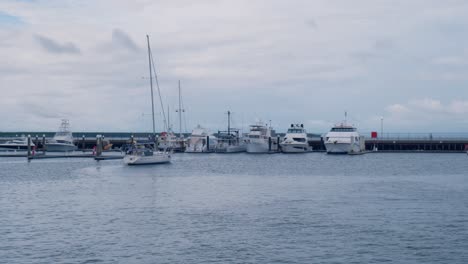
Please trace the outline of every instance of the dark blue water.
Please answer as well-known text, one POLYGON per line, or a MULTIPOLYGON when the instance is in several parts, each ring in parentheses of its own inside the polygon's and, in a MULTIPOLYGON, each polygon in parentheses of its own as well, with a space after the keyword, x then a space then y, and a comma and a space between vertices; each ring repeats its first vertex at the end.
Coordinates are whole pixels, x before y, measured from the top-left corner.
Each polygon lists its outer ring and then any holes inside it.
POLYGON ((35 160, 30 163, 18 158, 0 158, 0 263, 383 263, 468 263, 468 156, 461 154, 371 154, 359 156, 339 156, 311 153, 303 155, 249 155, 245 154, 223 155, 175 155, 172 165, 133 167, 126 167, 119 160, 99 162, 85 159, 35 160))

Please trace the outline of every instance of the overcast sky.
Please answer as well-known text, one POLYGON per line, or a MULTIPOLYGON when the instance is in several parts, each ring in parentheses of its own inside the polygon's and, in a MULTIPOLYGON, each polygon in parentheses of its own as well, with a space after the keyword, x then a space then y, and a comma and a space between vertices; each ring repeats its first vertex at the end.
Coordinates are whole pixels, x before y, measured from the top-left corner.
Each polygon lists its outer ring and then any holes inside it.
MULTIPOLYGON (((177 81, 181 80, 188 131, 198 124, 217 130, 226 127, 226 111, 231 109, 236 127, 246 126, 258 120, 270 121, 278 131, 284 131, 290 123, 304 123, 309 132, 325 132, 335 123, 340 122, 346 110, 350 121, 362 131, 380 130, 380 117, 384 118, 385 132, 468 132, 468 0, 306 0, 302 1, 242 0, 231 1, 205 0, 185 0, 165 1, 143 0, 124 1, 120 0, 0 0, 0 131, 55 131, 63 118, 69 118, 74 131, 149 131, 151 127, 150 115, 151 111, 146 34, 150 37, 165 108, 170 107, 172 123, 177 124, 174 111, 177 104, 177 81)), ((157 100, 157 130, 162 129, 161 107, 157 100)))

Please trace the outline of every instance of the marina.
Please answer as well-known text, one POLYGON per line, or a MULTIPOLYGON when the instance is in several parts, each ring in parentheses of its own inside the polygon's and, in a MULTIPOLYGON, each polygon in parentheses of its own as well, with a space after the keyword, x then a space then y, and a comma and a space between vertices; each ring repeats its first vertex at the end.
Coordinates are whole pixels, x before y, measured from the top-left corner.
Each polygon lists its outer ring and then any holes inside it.
MULTIPOLYGON (((459 135, 452 136, 433 134, 420 134, 412 135, 407 133, 395 134, 382 138, 372 138, 368 132, 369 137, 364 137, 365 141, 365 148, 364 152, 381 153, 466 153, 468 149, 468 136, 464 137, 459 135)), ((139 142, 144 141, 148 141, 151 135, 150 133, 111 133, 107 132, 99 133, 76 133, 74 134, 83 136, 73 138, 76 150, 69 153, 65 153, 61 154, 57 152, 53 155, 46 150, 42 142, 46 141, 50 138, 37 136, 32 132, 22 132, 21 134, 33 134, 31 138, 31 151, 30 156, 37 156, 46 152, 48 157, 68 157, 72 156, 81 157, 95 157, 96 153, 92 154, 94 149, 98 144, 98 138, 101 137, 105 139, 107 145, 111 145, 113 149, 103 150, 103 156, 108 155, 105 153, 122 153, 124 147, 134 141, 139 142), (32 155, 33 149, 36 154, 32 155)), ((316 134, 308 134, 307 141, 308 148, 307 152, 326 152, 324 140, 316 134)), ((26 135, 22 141, 23 146, 22 149, 11 149, 0 151, 0 157, 27 157, 27 138, 26 135)), ((10 142, 16 140, 17 137, 9 135, 11 133, 0 133, 0 142, 10 142)), ((228 140, 222 138, 218 141, 218 145, 222 144, 229 145, 228 140)), ((286 134, 278 133, 278 137, 270 139, 276 142, 279 138, 283 138, 286 134)), ((212 152, 226 153, 220 150, 215 150, 217 144, 214 144, 212 152)), ((238 142, 243 139, 234 137, 232 142, 238 142)), ((206 138, 198 138, 202 142, 206 142, 206 138)), ((187 134, 183 136, 187 139, 191 136, 187 134)), ((164 133, 156 133, 157 136, 165 134, 164 133)), ((53 133, 49 132, 48 135, 53 136, 53 133)), ((271 153, 278 153, 278 151, 271 151, 271 153)))
POLYGON ((119 1, 1 0, 0 9, 0 264, 49 263, 90 264, 175 264, 184 263, 243 264, 372 264, 389 263, 468 264, 468 89, 468 1, 275 1, 119 1))

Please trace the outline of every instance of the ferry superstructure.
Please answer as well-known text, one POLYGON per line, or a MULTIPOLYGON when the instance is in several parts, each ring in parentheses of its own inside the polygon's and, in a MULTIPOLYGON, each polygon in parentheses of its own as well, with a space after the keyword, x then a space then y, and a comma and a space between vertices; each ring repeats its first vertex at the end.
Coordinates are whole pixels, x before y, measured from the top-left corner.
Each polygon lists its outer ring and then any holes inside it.
POLYGON ((327 154, 340 154, 359 153, 364 150, 364 138, 360 136, 357 130, 354 126, 348 125, 344 123, 333 126, 330 131, 325 135, 324 142, 326 148, 327 154))

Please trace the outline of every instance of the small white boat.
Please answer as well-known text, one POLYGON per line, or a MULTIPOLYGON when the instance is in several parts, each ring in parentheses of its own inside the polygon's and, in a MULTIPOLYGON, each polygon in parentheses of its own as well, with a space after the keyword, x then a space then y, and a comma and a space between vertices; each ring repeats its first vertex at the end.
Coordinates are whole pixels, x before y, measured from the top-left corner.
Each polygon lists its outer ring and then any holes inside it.
MULTIPOLYGON (((28 149, 28 140, 26 136, 22 135, 20 138, 5 142, 0 144, 0 151, 27 151, 28 149)), ((31 148, 34 148, 35 144, 34 144, 31 139, 31 148)))
POLYGON ((69 127, 70 127, 69 122, 67 119, 62 119, 62 122, 58 132, 54 135, 53 139, 50 140, 46 142, 45 147, 46 147, 46 151, 51 152, 68 152, 73 151, 77 149, 77 146, 74 145, 72 132, 70 132, 69 127))
POLYGON ((300 124, 291 124, 291 126, 288 130, 280 145, 282 152, 287 153, 306 153, 309 149, 308 139, 306 131, 304 128, 303 124, 299 125, 300 124))
POLYGON ((278 141, 275 132, 271 126, 265 125, 261 123, 258 123, 250 126, 250 131, 248 135, 247 144, 247 150, 246 148, 247 153, 269 153, 273 151, 278 151, 278 141))
POLYGON ((208 130, 199 125, 192 131, 192 133, 189 139, 188 138, 187 145, 185 151, 187 153, 202 153, 213 152, 217 143, 217 140, 215 136, 211 134, 208 130))
POLYGON ((130 165, 139 165, 156 164, 171 163, 171 154, 168 152, 155 151, 150 147, 145 144, 134 144, 127 152, 123 160, 125 164, 130 165))

